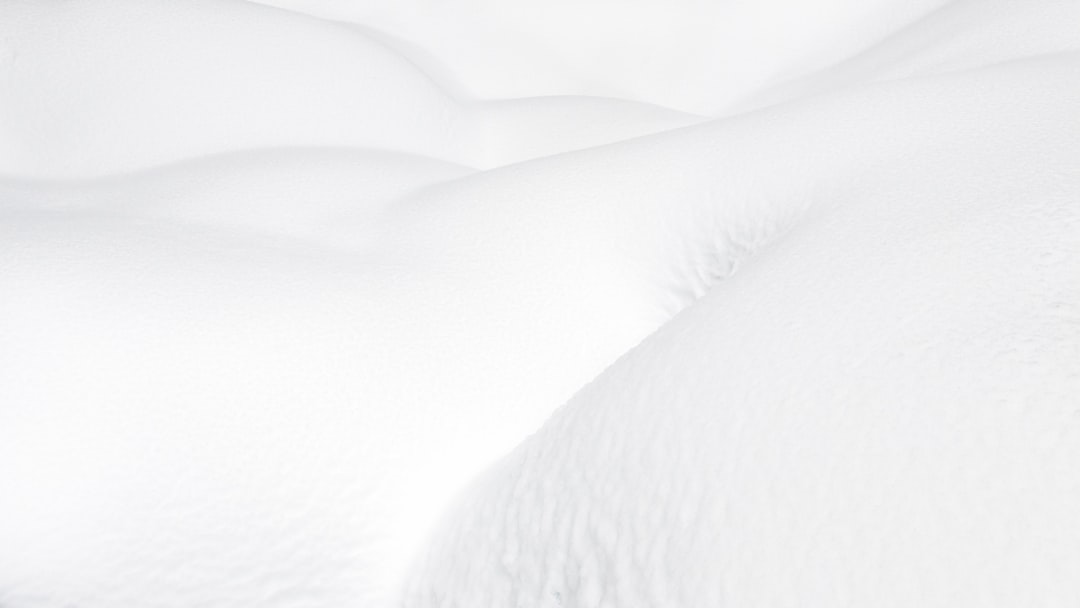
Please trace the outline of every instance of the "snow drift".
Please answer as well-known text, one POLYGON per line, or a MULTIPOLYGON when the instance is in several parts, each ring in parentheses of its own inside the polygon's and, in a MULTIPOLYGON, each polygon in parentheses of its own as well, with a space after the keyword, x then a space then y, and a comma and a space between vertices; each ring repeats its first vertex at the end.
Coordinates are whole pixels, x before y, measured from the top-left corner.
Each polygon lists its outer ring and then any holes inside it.
POLYGON ((361 2, 326 0, 77 2, 0 5, 0 546, 0 606, 323 606, 1072 605, 1080 602, 1080 324, 1080 3, 1070 1, 722 3, 361 2))

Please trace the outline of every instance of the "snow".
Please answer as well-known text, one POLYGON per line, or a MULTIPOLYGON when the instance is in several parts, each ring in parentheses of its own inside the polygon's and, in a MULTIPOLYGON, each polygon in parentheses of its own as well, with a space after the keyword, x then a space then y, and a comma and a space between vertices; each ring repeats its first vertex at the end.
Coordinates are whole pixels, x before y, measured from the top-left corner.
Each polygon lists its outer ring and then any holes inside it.
MULTIPOLYGON (((826 194, 784 240, 740 265, 738 271, 599 376, 470 492, 445 523, 410 591, 408 606, 551 606, 786 605, 965 606, 1072 605, 1080 600, 1080 532, 1076 466, 1080 461, 1080 363, 1078 228, 1073 162, 1080 151, 1079 123, 1061 123, 1079 100, 1080 88, 1053 65, 1010 65, 947 79, 893 86, 831 101, 826 116, 809 111, 799 118, 820 134, 822 124, 837 125, 824 136, 835 146, 857 145, 882 110, 875 103, 900 104, 908 111, 875 131, 889 145, 839 184, 817 184, 826 194), (985 98, 994 90, 1039 92, 1041 83, 1056 92, 984 105, 982 113, 944 101, 985 98), (981 146, 928 149, 936 142, 966 140, 981 146), (846 117, 840 125, 825 119, 835 113, 846 117)), ((797 140, 807 137, 790 123, 781 129, 797 140)))
POLYGON ((89 0, 77 3, 8 2, 0 6, 0 599, 5 608, 68 606, 673 606, 752 605, 999 606, 1080 604, 1080 267, 1080 3, 1071 0, 642 2, 238 0, 89 0))

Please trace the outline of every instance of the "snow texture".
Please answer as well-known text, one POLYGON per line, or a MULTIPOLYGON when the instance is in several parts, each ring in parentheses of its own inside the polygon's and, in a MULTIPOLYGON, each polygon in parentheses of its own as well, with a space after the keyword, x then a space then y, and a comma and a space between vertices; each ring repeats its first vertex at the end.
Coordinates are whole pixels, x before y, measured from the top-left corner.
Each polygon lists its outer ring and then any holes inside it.
POLYGON ((1080 606, 1080 243, 1080 3, 1075 0, 550 1, 522 0, 82 0, 78 2, 0 2, 0 607, 349 606, 424 608, 671 606, 1080 606))

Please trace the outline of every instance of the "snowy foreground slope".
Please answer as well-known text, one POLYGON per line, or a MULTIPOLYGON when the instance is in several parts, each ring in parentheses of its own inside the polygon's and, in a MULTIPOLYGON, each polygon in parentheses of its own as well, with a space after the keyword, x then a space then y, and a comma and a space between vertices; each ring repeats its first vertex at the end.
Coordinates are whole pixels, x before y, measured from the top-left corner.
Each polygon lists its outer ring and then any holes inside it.
POLYGON ((1080 2, 1055 0, 728 2, 665 1, 405 0, 88 0, 0 3, 0 607, 232 606, 1080 606, 1080 113, 1080 2))

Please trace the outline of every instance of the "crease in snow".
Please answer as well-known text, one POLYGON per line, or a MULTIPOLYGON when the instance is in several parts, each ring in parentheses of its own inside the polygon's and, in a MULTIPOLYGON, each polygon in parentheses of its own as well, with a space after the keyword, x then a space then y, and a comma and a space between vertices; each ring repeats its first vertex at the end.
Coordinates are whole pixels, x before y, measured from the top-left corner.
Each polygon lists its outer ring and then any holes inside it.
POLYGON ((305 239, 311 246, 326 248, 325 234, 339 225, 368 222, 395 201, 425 186, 470 174, 473 169, 429 158, 380 150, 340 147, 281 147, 212 154, 122 174, 90 178, 50 179, 0 178, 0 210, 82 209, 107 215, 153 219, 220 230, 231 229, 246 234, 305 239))
POLYGON ((377 42, 390 51, 397 54, 410 64, 419 72, 423 74, 446 94, 460 104, 467 104, 474 101, 462 85, 454 77, 451 70, 430 53, 414 42, 401 37, 387 31, 378 29, 371 26, 344 21, 339 21, 343 26, 353 30, 366 37, 377 42))
POLYGON ((459 103, 467 103, 470 98, 466 91, 451 75, 451 71, 421 46, 386 30, 354 21, 336 18, 256 0, 238 0, 255 7, 287 13, 297 18, 317 21, 352 32, 368 41, 375 42, 387 51, 396 55, 409 64, 450 98, 459 103))
POLYGON ((66 177, 39 177, 14 174, 0 174, 0 183, 19 184, 28 186, 43 185, 70 185, 74 187, 88 186, 143 177, 175 169, 240 160, 295 156, 300 159, 305 156, 313 158, 325 155, 348 155, 360 160, 377 160, 381 158, 399 161, 425 163, 450 169, 475 172, 481 169, 436 157, 396 150, 358 146, 332 145, 279 145, 210 152, 204 154, 188 156, 145 167, 139 167, 102 175, 66 177))
POLYGON ((720 108, 712 113, 718 117, 731 116, 769 106, 784 100, 798 98, 798 92, 783 96, 779 93, 792 90, 800 83, 816 80, 836 70, 840 66, 845 65, 900 37, 906 32, 924 22, 932 22, 934 16, 944 11, 954 4, 963 0, 938 0, 938 4, 903 23, 896 25, 890 32, 870 40, 867 46, 853 50, 842 57, 833 60, 829 64, 802 70, 795 74, 776 74, 764 84, 748 92, 724 108, 720 108))

